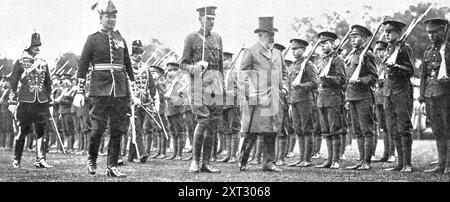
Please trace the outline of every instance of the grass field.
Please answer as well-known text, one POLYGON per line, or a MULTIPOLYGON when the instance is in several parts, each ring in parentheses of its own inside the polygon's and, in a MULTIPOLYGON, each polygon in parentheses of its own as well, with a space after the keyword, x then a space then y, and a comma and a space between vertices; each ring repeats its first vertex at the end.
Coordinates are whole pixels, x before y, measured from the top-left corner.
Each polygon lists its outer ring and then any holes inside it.
MULTIPOLYGON (((11 165, 13 153, 9 151, 0 151, 0 181, 5 182, 115 182, 227 182, 450 182, 450 176, 423 173, 424 170, 433 167, 428 164, 436 159, 436 147, 434 141, 427 141, 413 141, 413 160, 414 172, 406 174, 397 172, 391 172, 383 171, 383 168, 391 166, 394 164, 377 163, 373 165, 373 169, 369 171, 354 171, 342 169, 336 170, 310 168, 293 168, 282 165, 283 173, 262 172, 260 165, 249 165, 246 172, 239 172, 237 164, 212 163, 214 166, 222 170, 222 174, 210 174, 206 173, 194 174, 188 172, 189 162, 150 159, 146 164, 134 163, 128 163, 120 169, 126 174, 128 178, 118 179, 106 177, 106 156, 99 157, 97 175, 87 175, 86 164, 86 156, 76 155, 48 154, 48 163, 56 167, 51 169, 35 169, 32 164, 34 160, 34 152, 24 152, 21 169, 13 169, 11 165)), ((352 165, 358 157, 355 140, 351 149, 346 154, 348 159, 341 162, 341 168, 352 165)), ((383 144, 381 139, 377 149, 377 156, 381 156, 383 149, 383 144)), ((295 157, 286 159, 287 163, 295 161, 298 157, 297 152, 295 157)), ((324 144, 321 151, 323 158, 326 153, 324 144)), ((312 162, 316 164, 322 163, 324 158, 312 162)))

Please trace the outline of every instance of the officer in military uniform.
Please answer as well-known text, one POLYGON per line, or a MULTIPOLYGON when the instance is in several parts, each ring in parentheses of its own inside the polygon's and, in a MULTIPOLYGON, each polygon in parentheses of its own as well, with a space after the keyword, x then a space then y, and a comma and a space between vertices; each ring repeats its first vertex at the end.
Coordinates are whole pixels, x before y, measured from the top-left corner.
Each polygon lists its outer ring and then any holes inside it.
POLYGON ((450 82, 448 73, 450 72, 450 44, 447 40, 448 35, 449 23, 447 20, 438 18, 433 18, 425 21, 426 30, 431 42, 431 44, 424 53, 423 60, 421 67, 422 75, 421 73, 420 95, 419 100, 421 103, 425 103, 427 112, 430 119, 431 126, 433 133, 436 137, 436 143, 438 154, 438 162, 435 167, 424 172, 450 174, 450 88, 450 82))
MULTIPOLYGON (((384 82, 384 78, 385 68, 383 64, 381 63, 384 58, 384 52, 389 44, 384 41, 376 41, 375 50, 375 55, 376 63, 378 66, 377 70, 378 74, 378 78, 375 84, 374 94, 375 104, 375 111, 376 119, 378 123, 379 130, 382 129, 384 133, 384 137, 383 139, 384 145, 384 149, 383 156, 379 159, 372 160, 374 162, 395 162, 395 158, 394 154, 395 150, 394 141, 392 135, 388 132, 386 124, 385 112, 383 104, 384 100, 383 88, 384 82)), ((373 153, 375 154, 376 144, 373 153)))
POLYGON ((143 50, 143 46, 141 40, 136 40, 132 42, 132 50, 131 61, 135 78, 136 85, 133 91, 135 95, 139 100, 141 105, 138 105, 135 107, 136 145, 131 140, 128 157, 128 161, 131 162, 138 157, 137 155, 136 146, 139 151, 139 161, 144 164, 149 156, 145 148, 143 140, 145 136, 151 136, 150 115, 142 108, 152 104, 156 91, 154 81, 149 68, 146 64, 142 62, 143 50))
POLYGON ((391 171, 412 172, 411 158, 412 142, 412 125, 411 121, 413 106, 413 91, 410 79, 413 74, 412 50, 408 44, 400 44, 398 41, 403 29, 406 25, 401 22, 393 20, 390 20, 383 22, 384 28, 384 32, 388 45, 385 55, 384 65, 386 65, 386 70, 384 88, 384 105, 386 116, 386 120, 388 131, 394 138, 398 157, 396 166, 385 170, 391 171), (398 50, 398 55, 391 57, 397 48, 398 50))
POLYGON ((245 172, 248 158, 258 136, 262 136, 264 140, 264 150, 262 167, 263 171, 281 172, 282 170, 275 165, 275 143, 276 135, 281 132, 283 117, 282 99, 289 93, 288 80, 288 75, 281 51, 273 47, 275 32, 279 31, 273 25, 274 17, 259 17, 259 27, 254 32, 258 34, 258 41, 253 45, 244 51, 239 70, 241 75, 239 79, 240 83, 241 95, 246 97, 242 107, 242 121, 241 132, 245 133, 241 151, 239 167, 241 171, 245 172))
POLYGON ((367 170, 371 169, 371 162, 373 142, 373 114, 372 110, 373 104, 373 96, 371 88, 376 81, 377 77, 375 59, 372 52, 368 51, 363 57, 363 61, 359 75, 354 75, 357 68, 360 62, 361 53, 366 47, 366 43, 373 35, 371 31, 365 27, 360 25, 353 25, 351 28, 350 37, 352 46, 355 50, 350 57, 349 71, 347 73, 348 84, 346 86, 345 101, 349 103, 349 107, 351 115, 352 125, 355 134, 357 138, 358 149, 360 158, 358 164, 346 168, 351 169, 367 170), (357 80, 353 80, 352 76, 356 76, 357 80))
POLYGON ((343 132, 341 117, 341 113, 343 103, 342 98, 342 88, 346 82, 344 62, 341 56, 333 54, 333 45, 338 36, 334 33, 329 31, 323 31, 318 34, 320 42, 320 46, 324 55, 318 65, 319 67, 319 85, 318 89, 319 93, 317 99, 317 105, 319 109, 320 123, 323 137, 326 139, 327 150, 328 154, 328 160, 320 165, 316 166, 316 168, 326 168, 339 169, 340 163, 341 136, 343 132), (330 66, 326 65, 331 62, 330 66))
POLYGON ((189 34, 186 38, 181 61, 180 68, 191 75, 191 88, 192 102, 191 104, 192 110, 196 117, 197 125, 194 132, 193 155, 193 160, 189 169, 190 172, 204 172, 217 173, 221 171, 215 168, 210 165, 210 158, 213 141, 213 135, 217 134, 219 120, 222 115, 223 93, 223 81, 222 77, 223 65, 223 52, 222 39, 220 35, 211 31, 214 25, 216 6, 207 6, 196 10, 199 12, 199 20, 202 26, 200 30, 189 34), (203 152, 202 164, 199 165, 202 148, 203 152))
POLYGON ((288 98, 288 102, 292 107, 292 113, 295 132, 298 138, 300 156, 299 160, 288 165, 292 167, 307 167, 312 165, 311 160, 313 149, 313 143, 312 134, 313 130, 312 117, 313 96, 312 91, 317 88, 318 80, 316 69, 312 62, 308 61, 306 63, 304 69, 302 69, 302 64, 306 58, 303 55, 309 43, 304 40, 295 38, 290 40, 293 53, 293 55, 297 60, 288 69, 291 82, 303 71, 300 83, 295 86, 291 83, 291 89, 288 98))
POLYGON ((223 130, 225 135, 226 141, 226 149, 228 152, 226 156, 218 162, 231 163, 237 163, 237 155, 240 137, 239 138, 240 124, 240 114, 238 102, 238 84, 237 86, 238 73, 237 69, 232 65, 232 53, 224 52, 224 57, 229 59, 224 61, 224 79, 225 99, 223 114, 223 130))
MULTIPOLYGON (((87 169, 90 174, 96 174, 97 164, 96 164, 100 140, 105 130, 108 118, 110 121, 110 129, 111 131, 108 152, 107 165, 107 175, 110 177, 126 177, 126 175, 120 172, 117 167, 117 164, 120 152, 120 142, 122 134, 126 134, 128 128, 127 113, 129 109, 130 98, 132 95, 129 85, 131 81, 131 89, 134 85, 134 76, 130 57, 128 52, 128 48, 125 40, 115 28, 117 10, 112 1, 108 1, 105 5, 96 4, 92 7, 99 12, 102 28, 101 30, 89 36, 84 47, 79 61, 77 79, 78 77, 78 89, 74 99, 74 105, 80 107, 84 105, 84 97, 86 81, 86 76, 89 66, 92 65, 93 69, 91 76, 89 95, 92 99, 91 119, 92 123, 92 136, 89 145, 89 151, 87 163, 87 169)), ((133 102, 137 102, 137 98, 133 98, 133 102)))
POLYGON ((14 114, 18 122, 19 131, 15 139, 15 145, 13 167, 19 169, 26 136, 31 132, 32 123, 34 123, 37 135, 36 142, 36 162, 33 164, 38 168, 51 168, 52 166, 48 165, 45 160, 45 156, 44 139, 45 129, 49 115, 49 107, 51 88, 52 84, 48 65, 44 60, 36 57, 40 50, 41 42, 39 33, 32 34, 30 47, 25 50, 21 58, 15 62, 11 78, 11 91, 9 95, 9 104, 18 103, 17 105, 10 105, 9 108, 14 114))

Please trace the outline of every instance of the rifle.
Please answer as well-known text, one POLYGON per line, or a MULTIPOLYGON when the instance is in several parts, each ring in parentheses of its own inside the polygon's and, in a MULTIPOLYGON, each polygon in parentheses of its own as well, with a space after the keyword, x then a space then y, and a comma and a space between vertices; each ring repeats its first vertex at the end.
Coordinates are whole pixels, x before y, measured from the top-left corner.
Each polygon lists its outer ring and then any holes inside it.
POLYGON ((139 106, 143 109, 144 109, 145 112, 154 120, 158 127, 162 129, 162 127, 154 117, 153 115, 152 117, 150 110, 146 108, 146 107, 141 104, 138 104, 138 106, 139 106))
POLYGON ((235 65, 243 50, 245 50, 245 47, 246 43, 244 43, 238 54, 231 64, 230 66, 232 70, 233 68, 234 70, 235 65))
POLYGON ((53 123, 54 129, 56 131, 58 139, 59 142, 63 151, 63 154, 66 155, 66 151, 65 151, 63 143, 59 132, 57 126, 56 122, 53 116, 53 112, 51 110, 50 114, 52 123, 53 123))
POLYGON ((439 50, 442 59, 441 62, 438 74, 438 79, 448 79, 446 63, 445 56, 445 51, 446 45, 448 38, 448 32, 449 24, 447 23, 445 30, 445 35, 443 44, 441 45, 440 52, 439 50))
POLYGON ((425 12, 416 19, 413 19, 413 20, 407 29, 400 38, 398 42, 398 44, 395 48, 394 52, 387 58, 385 63, 389 65, 392 65, 396 64, 396 59, 397 59, 400 47, 405 43, 407 39, 410 35, 419 22, 428 14, 434 4, 435 3, 431 3, 431 4, 425 12))
POLYGON ((55 70, 49 75, 52 75, 56 73, 60 70, 64 69, 65 67, 69 62, 69 60, 67 60, 65 64, 59 68, 56 67, 55 70))
POLYGON ((292 47, 292 45, 291 45, 284 51, 283 56, 284 59, 287 55, 289 51, 292 47))
POLYGON ((349 30, 341 42, 334 50, 331 54, 332 56, 326 66, 324 70, 320 73, 319 77, 326 77, 328 74, 331 67, 332 62, 337 55, 342 51, 342 47, 348 42, 348 39, 350 35, 351 31, 351 29, 349 29, 349 30))
POLYGON ((350 83, 354 83, 358 81, 359 81, 359 77, 364 60, 364 58, 368 51, 372 43, 375 38, 376 34, 377 34, 381 27, 383 22, 385 21, 386 17, 384 17, 378 26, 370 39, 368 43, 365 47, 361 53, 359 57, 359 62, 357 67, 353 73, 349 80, 350 83))
POLYGON ((308 62, 314 53, 320 43, 319 39, 315 44, 313 48, 305 59, 301 64, 301 68, 295 79, 293 80, 292 85, 295 86, 299 85, 303 75, 303 73, 306 67, 307 62, 308 62))
POLYGON ((157 60, 157 61, 154 65, 158 66, 169 56, 173 53, 175 52, 172 50, 170 50, 169 53, 168 53, 163 57, 159 60, 157 60))
MULTIPOLYGON (((131 115, 130 119, 131 131, 131 140, 132 142, 135 146, 137 156, 140 160, 140 154, 139 149, 137 145, 136 138, 136 126, 135 122, 136 118, 135 113, 135 103, 134 103, 130 105, 131 115)), ((133 99, 134 95, 133 89, 131 85, 131 81, 128 79, 129 82, 128 83, 130 91, 130 95, 133 99)))

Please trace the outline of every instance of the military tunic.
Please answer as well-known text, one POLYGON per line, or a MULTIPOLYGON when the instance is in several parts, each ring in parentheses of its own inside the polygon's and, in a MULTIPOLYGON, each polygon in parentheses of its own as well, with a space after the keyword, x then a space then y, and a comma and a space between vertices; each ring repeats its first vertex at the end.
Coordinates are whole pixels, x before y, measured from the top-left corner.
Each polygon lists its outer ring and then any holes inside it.
POLYGON ((129 77, 130 81, 134 81, 134 77, 130 58, 127 45, 125 40, 117 30, 110 33, 103 30, 89 36, 85 44, 79 61, 77 79, 85 79, 89 66, 93 65, 93 70, 91 74, 89 95, 92 99, 92 108, 90 113, 92 122, 92 135, 89 148, 89 159, 96 161, 101 137, 106 129, 107 121, 110 118, 111 131, 107 163, 109 167, 116 166, 119 157, 121 136, 128 130, 128 119, 130 91, 127 77, 129 77))
MULTIPOLYGON (((430 122, 433 133, 438 138, 450 139, 450 80, 446 79, 441 80, 437 79, 442 59, 440 52, 439 53, 441 46, 437 47, 433 46, 428 47, 424 54, 421 69, 421 76, 420 95, 421 99, 425 99, 426 109, 430 118, 430 122)), ((448 74, 450 71, 450 43, 447 42, 445 46, 445 57, 447 72, 448 74)))

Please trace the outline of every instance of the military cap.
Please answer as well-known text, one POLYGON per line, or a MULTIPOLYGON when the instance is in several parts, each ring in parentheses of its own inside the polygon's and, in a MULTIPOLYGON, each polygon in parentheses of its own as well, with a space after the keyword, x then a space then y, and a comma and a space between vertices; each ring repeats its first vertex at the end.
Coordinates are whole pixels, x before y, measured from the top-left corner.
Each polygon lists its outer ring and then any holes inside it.
POLYGON ((32 34, 31 39, 30 46, 24 50, 29 50, 31 47, 36 46, 40 46, 42 45, 41 40, 40 34, 35 32, 35 33, 32 34))
POLYGON ((363 26, 359 25, 356 24, 351 27, 351 30, 350 35, 364 35, 366 37, 371 37, 373 35, 371 31, 367 28, 363 26))
POLYGON ((432 31, 440 29, 444 29, 446 25, 447 27, 449 23, 449 21, 448 20, 440 18, 431 18, 424 21, 424 22, 426 25, 426 30, 428 31, 432 31))
POLYGON ((61 79, 61 75, 56 73, 55 73, 51 75, 52 80, 54 78, 61 79))
POLYGON ((98 0, 91 8, 91 10, 96 10, 100 15, 103 14, 116 14, 118 11, 115 6, 113 2, 110 0, 108 0, 106 3, 105 0, 98 0))
POLYGON ((223 52, 225 58, 226 57, 232 58, 232 57, 234 54, 230 52, 223 52))
POLYGON ((61 76, 61 78, 62 80, 67 79, 72 79, 72 77, 73 75, 67 73, 63 73, 61 76))
POLYGON ((162 68, 158 66, 154 65, 153 65, 151 66, 150 67, 150 71, 152 72, 156 72, 162 74, 164 74, 165 70, 162 68))
POLYGON ((178 69, 179 67, 179 63, 175 62, 169 62, 165 65, 169 68, 167 69, 178 69))
POLYGON ((384 26, 385 31, 394 30, 402 31, 405 26, 406 28, 406 24, 402 22, 394 20, 387 20, 382 23, 385 27, 384 26))
POLYGON ((202 7, 195 10, 199 12, 199 17, 202 17, 206 15, 206 17, 211 18, 215 18, 216 14, 215 15, 215 10, 218 8, 215 6, 205 6, 207 7, 202 7))
POLYGON ((284 61, 286 65, 286 66, 290 66, 293 62, 292 60, 285 59, 284 61))
POLYGON ((323 31, 319 33, 318 32, 319 41, 323 42, 325 41, 332 40, 330 41, 334 41, 339 37, 334 33, 330 31, 326 30, 324 31, 323 31))
POLYGON ((143 53, 143 46, 141 40, 136 40, 132 42, 132 54, 138 54, 143 53))
POLYGON ((302 39, 294 38, 295 39, 291 39, 290 42, 292 44, 292 48, 299 48, 303 47, 306 48, 309 44, 308 42, 302 39))
POLYGON ((388 43, 384 41, 378 40, 377 42, 376 40, 375 46, 375 50, 385 50, 387 48, 388 44, 388 43))
POLYGON ((274 21, 274 17, 259 17, 259 27, 256 29, 255 29, 254 33, 258 33, 263 31, 270 32, 278 32, 278 29, 273 27, 275 26, 273 25, 274 21))
POLYGON ((286 49, 286 47, 279 43, 274 43, 273 48, 274 48, 282 52, 286 49))

